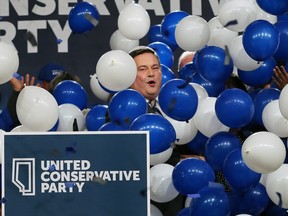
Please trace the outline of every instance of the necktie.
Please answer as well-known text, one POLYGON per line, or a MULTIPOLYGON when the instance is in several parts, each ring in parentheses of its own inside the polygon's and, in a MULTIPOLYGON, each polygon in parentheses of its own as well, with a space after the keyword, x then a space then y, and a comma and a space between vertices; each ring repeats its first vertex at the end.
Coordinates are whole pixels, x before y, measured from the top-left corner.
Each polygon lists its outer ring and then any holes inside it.
POLYGON ((157 108, 156 103, 156 101, 149 100, 148 103, 149 106, 152 110, 152 112, 158 114, 162 115, 161 111, 157 108))

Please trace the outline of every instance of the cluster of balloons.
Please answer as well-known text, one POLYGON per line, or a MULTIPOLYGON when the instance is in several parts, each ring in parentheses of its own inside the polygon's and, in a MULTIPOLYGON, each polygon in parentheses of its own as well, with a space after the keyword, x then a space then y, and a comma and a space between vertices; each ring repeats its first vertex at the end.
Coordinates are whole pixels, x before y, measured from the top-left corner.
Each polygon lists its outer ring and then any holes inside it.
MULTIPOLYGON (((16 110, 21 125, 12 131, 74 131, 76 122, 77 130, 100 131, 130 130, 150 131, 150 173, 151 199, 156 202, 163 203, 171 201, 179 194, 192 198, 191 203, 177 215, 246 215, 258 215, 268 207, 269 201, 281 209, 288 209, 288 174, 286 147, 281 138, 288 138, 287 118, 288 92, 287 85, 281 92, 275 88, 264 89, 258 92, 249 93, 237 88, 225 89, 225 81, 236 71, 243 84, 256 88, 269 82, 273 75, 272 71, 278 60, 287 59, 288 52, 284 45, 288 42, 288 21, 277 21, 276 16, 285 14, 288 10, 287 0, 270 1, 266 0, 230 0, 223 3, 219 9, 218 16, 207 22, 199 16, 189 14, 183 11, 174 11, 166 15, 160 24, 152 26, 147 12, 140 4, 132 3, 123 8, 118 17, 118 29, 111 35, 110 42, 111 50, 101 56, 96 65, 96 73, 91 76, 90 87, 95 96, 104 101, 110 100, 109 105, 94 105, 85 117, 83 112, 87 107, 87 93, 81 85, 73 81, 62 81, 55 88, 52 94, 39 87, 27 85, 20 93, 17 101, 16 110), (139 45, 139 40, 147 35, 149 42, 148 46, 158 53, 163 72, 162 86, 158 99, 163 115, 148 114, 146 100, 140 93, 129 88, 136 78, 137 70, 134 60, 127 52, 139 45), (174 145, 186 145, 205 156, 205 161, 195 158, 184 159, 174 166, 164 163, 171 157, 174 145), (179 78, 170 70, 174 63, 174 51, 178 48, 189 51, 195 51, 194 61, 179 71, 179 78), (232 134, 228 130, 244 128, 253 124, 263 126, 266 130, 250 134, 242 144, 237 136, 232 134), (222 172, 232 192, 229 196, 216 181, 216 172, 222 172)), ((71 30, 75 33, 83 33, 91 30, 99 23, 99 13, 93 3, 81 2, 71 9, 68 19, 71 30)), ((17 51, 13 46, 0 41, 0 58, 1 73, 0 84, 9 81, 19 66, 17 51)), ((162 215, 155 206, 151 205, 151 215, 162 215)))
POLYGON ((81 111, 87 109, 87 100, 88 100, 86 91, 82 85, 72 80, 64 80, 56 85, 53 92, 51 93, 41 87, 35 86, 25 86, 21 91, 17 99, 16 106, 16 112, 21 125, 12 129, 13 132, 34 131, 44 132, 49 131, 73 131, 77 125, 77 130, 81 131, 85 129, 85 117, 81 111), (75 119, 77 124, 75 127, 75 119))

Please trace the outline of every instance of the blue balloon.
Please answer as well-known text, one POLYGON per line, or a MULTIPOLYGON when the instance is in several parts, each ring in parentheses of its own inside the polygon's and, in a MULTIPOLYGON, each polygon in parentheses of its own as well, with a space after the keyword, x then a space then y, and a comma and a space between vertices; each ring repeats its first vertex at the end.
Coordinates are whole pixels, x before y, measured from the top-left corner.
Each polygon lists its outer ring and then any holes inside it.
MULTIPOLYGON (((287 51, 286 46, 288 43, 288 20, 282 20, 284 21, 279 21, 274 24, 274 25, 278 31, 280 35, 280 40, 278 48, 273 56, 276 60, 278 62, 286 62, 288 59, 288 49, 287 51)), ((288 17, 287 14, 286 16, 288 17)))
POLYGON ((253 171, 249 168, 248 167, 243 160, 241 152, 241 149, 236 149, 234 150, 228 154, 224 161, 223 166, 223 173, 225 178, 227 182, 234 192, 238 193, 239 194, 243 194, 258 184, 261 177, 261 174, 253 171))
POLYGON ((139 116, 143 114, 147 113, 147 104, 146 100, 142 94, 137 91, 133 89, 126 89, 116 93, 111 99, 109 103, 108 110, 109 116, 111 121, 128 130, 130 126, 133 121, 139 116))
POLYGON ((207 92, 210 97, 217 97, 225 88, 224 82, 222 83, 213 83, 209 81, 204 78, 198 73, 194 73, 192 76, 191 82, 197 83, 198 84, 202 86, 207 92))
POLYGON ((226 157, 230 152, 236 149, 241 149, 242 144, 240 140, 237 136, 233 134, 228 132, 223 131, 213 134, 207 141, 205 147, 205 159, 210 166, 212 167, 214 171, 222 171, 223 167, 223 164, 226 157))
POLYGON ((175 31, 176 27, 181 20, 185 17, 189 15, 190 14, 184 11, 179 10, 177 11, 173 11, 164 16, 161 23, 161 32, 165 39, 166 37, 168 41, 173 44, 177 44, 175 37, 175 31))
POLYGON ((162 116, 157 114, 149 113, 140 116, 133 121, 130 127, 130 130, 141 131, 149 131, 150 133, 150 154, 156 154, 164 151, 171 147, 172 143, 174 143, 176 139, 176 133, 174 128, 172 124, 166 119, 162 116))
POLYGON ((99 13, 95 5, 92 4, 88 2, 79 2, 72 8, 69 14, 68 19, 68 23, 73 33, 82 33, 87 32, 91 30, 98 24, 99 20, 99 13))
POLYGON ((288 209, 281 208, 281 207, 277 205, 273 202, 270 200, 267 207, 266 208, 263 212, 263 216, 287 216, 287 213, 288 209))
POLYGON ((158 55, 160 60, 160 64, 165 65, 169 68, 173 68, 172 67, 174 63, 174 54, 173 52, 168 45, 162 42, 154 42, 149 44, 148 43, 148 47, 152 48, 157 54, 158 55))
POLYGON ((108 106, 106 105, 96 105, 87 113, 86 120, 86 127, 88 131, 98 131, 100 127, 106 123, 107 123, 108 119, 108 106))
POLYGON ((147 37, 148 43, 159 42, 163 42, 163 35, 161 33, 161 25, 159 24, 155 24, 157 25, 152 25, 149 29, 148 34, 147 32, 147 37))
POLYGON ((162 80, 161 87, 168 81, 172 79, 175 79, 176 78, 175 75, 171 69, 165 65, 162 64, 161 66, 162 68, 162 80))
POLYGON ((193 62, 189 63, 188 63, 183 66, 178 72, 179 76, 180 79, 187 80, 191 80, 193 75, 197 72, 196 70, 195 63, 193 62))
POLYGON ((251 97, 244 91, 240 89, 236 88, 231 88, 233 89, 227 89, 225 90, 217 97, 215 105, 215 111, 216 115, 221 122, 225 125, 231 128, 240 128, 250 123, 253 117, 254 113, 254 105, 251 97))
POLYGON ((99 128, 98 132, 99 131, 125 131, 125 129, 113 122, 108 122, 104 124, 99 128))
POLYGON ((253 118, 253 122, 260 126, 264 126, 262 119, 262 114, 265 107, 268 103, 274 100, 279 99, 281 91, 275 88, 265 88, 267 89, 263 89, 257 93, 254 99, 254 104, 255 110, 253 118))
POLYGON ((268 194, 267 194, 265 186, 264 186, 260 183, 259 182, 256 186, 244 194, 244 198, 243 202, 247 204, 246 205, 249 211, 248 212, 247 210, 248 214, 255 215, 260 215, 265 209, 268 205, 270 199, 269 198, 268 194))
POLYGON ((148 43, 158 42, 162 42, 168 45, 173 52, 179 47, 177 43, 173 43, 173 41, 169 41, 168 38, 163 36, 161 32, 161 26, 162 25, 159 24, 151 26, 147 34, 148 43))
POLYGON ((286 13, 287 13, 288 9, 288 4, 287 0, 279 0, 275 1, 267 0, 256 0, 257 3, 260 8, 264 11, 270 14, 275 15, 282 15, 286 13))
POLYGON ((228 196, 222 187, 209 187, 207 186, 199 191, 198 194, 199 192, 200 197, 193 199, 190 206, 190 211, 189 216, 228 216, 230 215, 230 211, 229 198, 228 196))
POLYGON ((205 153, 205 146, 208 139, 209 138, 204 135, 198 130, 198 131, 195 137, 188 143, 187 142, 187 147, 193 152, 198 155, 204 155, 205 153))
POLYGON ((288 14, 286 13, 287 14, 279 15, 277 16, 277 20, 280 21, 287 21, 288 19, 288 14))
POLYGON ((227 56, 224 49, 221 48, 216 46, 207 46, 202 49, 199 52, 196 59, 192 60, 195 62, 197 70, 206 80, 208 80, 213 83, 219 83, 223 82, 228 79, 231 75, 233 71, 234 65, 233 61, 230 57, 230 60, 225 60, 227 56))
POLYGON ((262 63, 260 67, 252 71, 245 71, 238 69, 237 69, 240 80, 245 84, 249 86, 256 87, 260 87, 265 84, 270 83, 271 79, 274 74, 273 70, 276 66, 276 62, 275 62, 274 58, 269 58, 262 63))
POLYGON ((196 91, 193 86, 181 79, 172 79, 163 85, 161 89, 158 97, 160 106, 163 112, 171 118, 180 121, 188 121, 193 117, 196 112, 198 104, 198 97, 196 91))
POLYGON ((280 35, 278 31, 274 25, 268 21, 266 20, 256 20, 248 25, 244 31, 242 41, 243 39, 243 45, 244 49, 249 56, 256 61, 264 61, 272 57, 275 53, 278 48, 280 41, 280 35))
POLYGON ((56 100, 58 104, 59 105, 63 104, 68 103, 75 105, 81 110, 87 108, 87 104, 88 98, 86 90, 84 89, 82 85, 77 82, 73 80, 64 80, 57 84, 53 90, 53 93, 52 93, 56 100))
POLYGON ((268 205, 269 201, 268 193, 267 195, 266 188, 260 183, 259 182, 256 186, 251 188, 250 190, 243 194, 239 194, 231 193, 229 197, 231 210, 231 215, 245 214, 254 215, 260 215, 265 209, 268 205))
POLYGON ((209 182, 211 182, 215 181, 215 175, 213 170, 209 164, 207 162, 200 159, 194 158, 188 158, 183 160, 182 160, 175 166, 173 171, 172 174, 172 181, 175 188, 179 193, 184 195, 193 194, 197 193, 200 190, 205 187, 209 185, 209 182))

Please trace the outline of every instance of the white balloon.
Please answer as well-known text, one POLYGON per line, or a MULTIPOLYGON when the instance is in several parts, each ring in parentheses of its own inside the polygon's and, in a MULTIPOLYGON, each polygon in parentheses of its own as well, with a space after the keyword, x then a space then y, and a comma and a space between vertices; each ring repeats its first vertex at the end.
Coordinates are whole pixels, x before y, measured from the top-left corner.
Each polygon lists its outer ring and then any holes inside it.
POLYGON ((210 29, 210 38, 207 44, 207 45, 212 46, 217 46, 223 48, 224 50, 226 45, 227 47, 230 42, 231 41, 238 36, 238 32, 232 31, 226 28, 219 22, 218 17, 214 17, 208 21, 208 25, 210 29))
POLYGON ((206 20, 199 16, 193 15, 189 15, 180 20, 175 29, 175 38, 178 45, 180 47, 184 50, 189 51, 196 51, 201 49, 205 46, 206 46, 209 40, 210 36, 210 30, 208 24, 206 20))
POLYGON ((140 4, 132 3, 126 6, 120 13, 118 17, 118 28, 122 34, 123 35, 127 38, 133 40, 137 40, 142 38, 146 35, 150 28, 150 22, 151 24, 150 18, 148 13, 140 4))
POLYGON ((261 131, 252 134, 245 140, 242 146, 241 150, 243 159, 245 163, 249 168, 255 172, 259 173, 264 174, 270 173, 276 170, 284 163, 286 155, 286 150, 283 142, 278 136, 273 133, 266 131, 261 131))
POLYGON ((263 124, 267 131, 271 132, 282 138, 287 137, 288 137, 288 120, 284 118, 280 111, 279 104, 279 99, 269 102, 264 108, 262 114, 262 118, 263 124))
POLYGON ((240 32, 244 31, 247 26, 252 22, 256 20, 257 16, 257 10, 254 4, 249 0, 232 0, 224 3, 219 9, 218 15, 219 21, 223 26, 233 31, 240 32), (228 23, 232 21, 236 21, 237 23, 228 25, 230 24, 228 23))
POLYGON ((137 69, 136 64, 133 58, 127 53, 121 50, 113 50, 107 52, 101 56, 97 63, 96 68, 96 72, 98 79, 99 83, 105 88, 111 91, 120 91, 129 88, 135 80, 137 73, 137 69))
POLYGON ((90 77, 90 86, 91 90, 96 97, 102 101, 107 103, 109 98, 110 94, 101 87, 98 80, 96 73, 91 76, 90 77))
POLYGON ((228 46, 229 52, 233 60, 234 66, 239 69, 245 71, 251 71, 255 70, 261 66, 261 63, 253 59, 248 55, 243 46, 242 40, 243 36, 241 35, 232 40, 229 44, 228 46))
POLYGON ((28 128, 23 125, 20 125, 15 127, 9 132, 31 132, 34 131, 28 128))
POLYGON ((282 166, 275 171, 269 174, 268 173, 266 184, 266 190, 269 197, 272 200, 274 204, 279 205, 280 201, 280 199, 279 194, 281 197, 282 204, 281 208, 287 209, 288 207, 288 164, 283 164, 282 166))
POLYGON ((192 202, 192 198, 188 196, 187 196, 185 200, 184 206, 185 208, 189 208, 192 202))
POLYGON ((30 129, 34 131, 47 131, 51 129, 56 123, 58 119, 58 105, 56 100, 51 93, 44 89, 40 87, 34 86, 25 86, 21 91, 17 99, 16 106, 16 110, 18 118, 21 124, 30 129))
POLYGON ((175 188, 172 181, 172 173, 175 167, 169 164, 161 163, 163 164, 158 164, 150 168, 150 196, 151 200, 156 201, 154 202, 164 203, 168 202, 176 198, 179 193, 175 188))
POLYGON ((260 179, 259 182, 260 183, 264 186, 266 186, 266 182, 267 180, 268 174, 262 174, 260 179))
POLYGON ((110 39, 110 46, 111 50, 121 50, 127 52, 127 53, 134 48, 138 46, 139 46, 139 40, 133 40, 129 39, 122 34, 118 28, 111 36, 110 39))
POLYGON ((19 65, 19 60, 18 53, 14 45, 13 44, 1 41, 0 42, 0 66, 1 70, 0 77, 0 84, 3 84, 7 82, 13 77, 13 73, 17 72, 19 65))
POLYGON ((73 104, 65 103, 66 104, 62 104, 58 107, 59 111, 59 120, 58 124, 57 131, 73 131, 73 124, 75 119, 76 119, 78 128, 79 131, 83 131, 85 127, 85 118, 82 112, 78 107, 73 104))
POLYGON ((196 91, 198 98, 198 104, 199 102, 199 101, 203 99, 208 97, 209 96, 208 93, 204 87, 197 83, 190 83, 194 88, 196 91))
POLYGON ((150 216, 163 216, 163 214, 161 212, 155 205, 151 204, 150 205, 150 216))
POLYGON ((156 154, 150 154, 150 165, 152 165, 152 166, 157 164, 164 163, 170 158, 173 152, 173 148, 171 147, 166 150, 156 154))
POLYGON ((288 85, 285 85, 283 89, 281 90, 279 98, 279 107, 280 111, 284 118, 288 119, 288 108, 287 110, 288 104, 288 85))
POLYGON ((239 215, 235 215, 238 216, 253 216, 249 214, 237 214, 239 215))
POLYGON ((199 101, 197 110, 193 118, 196 126, 200 132, 204 135, 209 138, 210 137, 214 134, 221 131, 229 131, 229 127, 228 127, 221 123, 217 116, 216 117, 215 109, 216 97, 207 97, 200 101, 199 101))
POLYGON ((167 116, 164 117, 171 123, 175 130, 176 134, 176 139, 175 144, 178 145, 183 145, 188 143, 194 139, 198 131, 193 119, 192 117, 189 121, 178 121, 167 116))

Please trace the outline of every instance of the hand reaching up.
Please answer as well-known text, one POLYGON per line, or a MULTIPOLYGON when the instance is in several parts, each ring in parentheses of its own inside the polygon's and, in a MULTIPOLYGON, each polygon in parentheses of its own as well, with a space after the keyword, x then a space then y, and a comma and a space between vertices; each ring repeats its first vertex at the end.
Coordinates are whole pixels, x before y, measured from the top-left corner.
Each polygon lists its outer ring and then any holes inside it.
MULTIPOLYGON (((35 85, 35 78, 34 76, 30 76, 30 74, 26 74, 24 78, 24 76, 20 77, 19 75, 19 77, 13 76, 13 77, 10 81, 10 82, 12 86, 13 90, 18 92, 22 90, 25 87, 23 86, 28 86, 35 85)), ((40 86, 40 84, 37 84, 37 86, 40 86)))
POLYGON ((284 87, 288 82, 288 76, 287 71, 286 71, 284 66, 276 66, 274 69, 274 77, 273 75, 272 79, 280 90, 282 90, 284 87))

